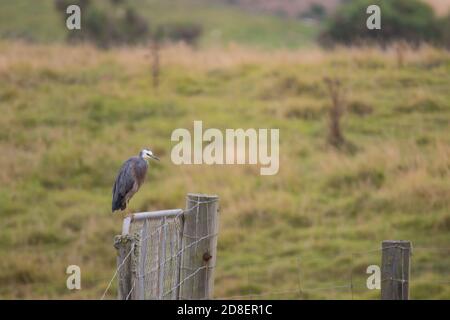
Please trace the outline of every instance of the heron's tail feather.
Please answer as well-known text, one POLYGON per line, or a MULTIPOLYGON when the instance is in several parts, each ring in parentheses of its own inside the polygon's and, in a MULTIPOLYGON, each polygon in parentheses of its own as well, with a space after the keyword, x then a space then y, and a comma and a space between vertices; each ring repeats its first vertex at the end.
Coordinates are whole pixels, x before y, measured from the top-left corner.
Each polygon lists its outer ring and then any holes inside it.
POLYGON ((112 205, 112 212, 116 211, 117 210, 123 210, 126 208, 126 204, 125 197, 118 195, 118 196, 113 198, 112 205))

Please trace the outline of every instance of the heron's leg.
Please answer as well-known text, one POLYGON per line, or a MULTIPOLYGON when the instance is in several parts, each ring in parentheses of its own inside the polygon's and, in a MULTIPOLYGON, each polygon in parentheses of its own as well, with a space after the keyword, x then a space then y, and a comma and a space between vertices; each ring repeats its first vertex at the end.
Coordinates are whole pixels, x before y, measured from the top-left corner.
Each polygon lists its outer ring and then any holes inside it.
POLYGON ((129 206, 129 202, 127 202, 126 213, 125 217, 130 217, 132 215, 131 208, 129 206))
POLYGON ((122 220, 126 218, 126 217, 130 215, 129 214, 128 201, 125 209, 121 211, 122 220))

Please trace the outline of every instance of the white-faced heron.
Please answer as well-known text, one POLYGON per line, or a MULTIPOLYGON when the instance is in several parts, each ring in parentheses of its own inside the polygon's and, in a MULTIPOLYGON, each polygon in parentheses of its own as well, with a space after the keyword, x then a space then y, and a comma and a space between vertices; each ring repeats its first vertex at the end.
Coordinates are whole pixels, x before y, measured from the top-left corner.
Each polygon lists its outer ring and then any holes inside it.
POLYGON ((115 181, 112 191, 112 212, 119 210, 124 210, 132 196, 137 192, 144 181, 148 167, 148 160, 151 159, 160 160, 148 149, 143 149, 138 156, 130 157, 122 166, 115 181))

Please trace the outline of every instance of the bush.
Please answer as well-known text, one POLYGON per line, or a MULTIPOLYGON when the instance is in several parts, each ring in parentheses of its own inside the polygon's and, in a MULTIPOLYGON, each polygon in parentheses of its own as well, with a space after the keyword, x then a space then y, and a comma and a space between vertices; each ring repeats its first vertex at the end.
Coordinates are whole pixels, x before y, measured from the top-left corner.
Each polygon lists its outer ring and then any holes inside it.
POLYGON ((326 17, 327 13, 325 7, 322 5, 318 3, 315 3, 311 4, 308 10, 304 12, 299 15, 299 18, 308 18, 318 20, 322 20, 326 17))
POLYGON ((106 48, 110 46, 114 43, 118 43, 120 38, 119 30, 116 29, 116 26, 113 18, 105 12, 96 8, 97 7, 92 7, 85 13, 84 18, 83 24, 81 32, 69 32, 68 36, 69 40, 86 40, 90 41, 94 43, 98 46, 102 48, 106 48))
POLYGON ((75 4, 80 6, 82 13, 82 26, 81 30, 76 30, 68 31, 67 39, 72 42, 77 41, 88 41, 93 43, 102 48, 108 48, 115 45, 133 45, 149 41, 151 37, 155 40, 162 41, 166 39, 170 41, 183 41, 188 44, 195 45, 202 34, 203 30, 201 25, 194 23, 187 23, 165 24, 155 28, 151 33, 150 28, 146 20, 132 7, 128 6, 126 0, 109 0, 110 5, 105 7, 97 5, 94 1, 88 0, 54 0, 55 7, 63 19, 67 19, 66 9, 68 5, 75 4))
POLYGON ((163 29, 164 36, 170 40, 175 41, 183 41, 191 45, 195 45, 200 37, 203 31, 202 26, 194 23, 181 23, 177 24, 169 24, 162 27, 163 29))
POLYGON ((439 27, 440 32, 441 30, 440 37, 440 38, 442 45, 448 49, 450 49, 450 14, 445 17, 441 18, 438 23, 439 27))
MULTIPOLYGON (((149 37, 149 28, 146 20, 137 13, 136 10, 130 7, 126 7, 122 10, 111 9, 107 10, 101 9, 88 0, 71 1, 67 0, 55 0, 55 7, 60 13, 65 20, 66 16, 65 10, 69 4, 76 4, 80 6, 82 13, 82 26, 81 30, 68 31, 68 41, 88 41, 93 43, 102 48, 107 48, 115 45, 145 43, 149 37)), ((119 7, 125 5, 125 0, 116 1, 110 1, 112 6, 119 7)))
POLYGON ((435 16, 432 8, 428 5, 418 0, 391 0, 387 1, 377 0, 355 0, 344 4, 330 20, 326 29, 319 38, 322 44, 340 43, 348 45, 372 43, 374 42, 386 45, 392 42, 400 40, 404 40, 414 45, 417 45, 424 41, 433 43, 441 41, 438 21, 435 16), (369 30, 366 25, 366 21, 369 16, 366 12, 367 7, 374 4, 381 8, 381 30, 369 30))
POLYGON ((148 37, 149 33, 149 28, 147 23, 145 19, 139 15, 137 13, 134 9, 128 8, 125 13, 125 15, 122 20, 122 24, 121 28, 122 32, 122 42, 130 44, 135 44, 140 42, 148 37))

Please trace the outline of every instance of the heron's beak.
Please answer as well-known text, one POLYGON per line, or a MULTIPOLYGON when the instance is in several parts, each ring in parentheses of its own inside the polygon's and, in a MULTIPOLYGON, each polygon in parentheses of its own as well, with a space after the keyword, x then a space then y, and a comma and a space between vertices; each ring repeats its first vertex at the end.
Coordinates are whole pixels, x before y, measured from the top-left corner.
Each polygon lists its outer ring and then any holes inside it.
POLYGON ((160 161, 160 160, 157 156, 153 155, 149 156, 155 160, 160 161))

